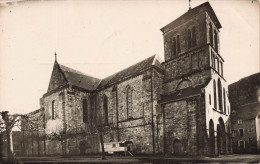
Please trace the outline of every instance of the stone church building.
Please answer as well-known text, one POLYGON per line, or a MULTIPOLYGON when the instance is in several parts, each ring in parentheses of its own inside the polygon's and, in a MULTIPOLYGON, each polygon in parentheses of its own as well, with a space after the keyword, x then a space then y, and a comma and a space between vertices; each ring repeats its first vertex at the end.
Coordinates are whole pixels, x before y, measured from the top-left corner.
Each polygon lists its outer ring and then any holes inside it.
POLYGON ((104 142, 125 141, 133 141, 133 154, 176 154, 199 155, 214 155, 231 153, 230 126, 230 107, 228 91, 223 71, 224 61, 220 54, 219 35, 221 25, 210 4, 206 2, 194 8, 190 9, 184 14, 161 29, 164 39, 164 49, 165 61, 163 62, 155 55, 108 77, 103 79, 91 77, 61 64, 55 59, 52 73, 47 92, 40 98, 40 109, 30 115, 37 114, 37 120, 41 122, 37 127, 41 129, 36 141, 29 137, 30 133, 24 133, 28 141, 24 141, 24 147, 27 155, 37 155, 38 148, 38 155, 66 154, 70 155, 83 154, 95 154, 100 152, 100 145, 99 134, 102 133, 104 142), (57 138, 46 137, 55 133, 57 138))

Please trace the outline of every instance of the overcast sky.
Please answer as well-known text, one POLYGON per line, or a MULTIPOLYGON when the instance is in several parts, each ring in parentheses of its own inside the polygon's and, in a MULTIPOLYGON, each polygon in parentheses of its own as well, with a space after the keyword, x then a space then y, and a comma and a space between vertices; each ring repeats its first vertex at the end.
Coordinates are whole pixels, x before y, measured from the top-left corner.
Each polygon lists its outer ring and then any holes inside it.
MULTIPOLYGON (((94 77, 103 78, 121 70, 146 58, 154 54, 158 54, 164 61, 163 38, 161 28, 188 11, 188 0, 172 0, 162 1, 160 0, 126 1, 119 0, 87 1, 18 1, 15 3, 7 3, 2 0, 0 10, 0 111, 8 110, 12 113, 26 113, 40 108, 39 99, 47 90, 54 62, 54 53, 57 52, 58 62, 78 70, 94 77)), ((220 30, 220 55, 225 59, 224 68, 224 75, 228 83, 232 83, 246 76, 259 72, 259 2, 255 0, 231 0, 227 1, 223 0, 209 0, 222 26, 220 30)), ((192 0, 191 7, 195 7, 200 4, 207 1, 201 0, 192 0)))

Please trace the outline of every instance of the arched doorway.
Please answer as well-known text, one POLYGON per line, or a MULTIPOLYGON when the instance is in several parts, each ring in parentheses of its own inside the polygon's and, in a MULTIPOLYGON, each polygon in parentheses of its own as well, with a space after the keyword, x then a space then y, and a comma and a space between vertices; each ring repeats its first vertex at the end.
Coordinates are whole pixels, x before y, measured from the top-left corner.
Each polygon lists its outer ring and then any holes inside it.
POLYGON ((174 139, 173 146, 173 153, 176 154, 182 154, 183 150, 183 146, 180 140, 176 139, 175 141, 174 139))
POLYGON ((222 139, 221 134, 222 134, 220 125, 218 123, 217 128, 217 153, 220 154, 221 152, 221 145, 222 139))
POLYGON ((226 131, 224 122, 222 118, 220 116, 219 120, 219 124, 217 128, 219 129, 217 129, 218 133, 218 145, 221 145, 217 147, 219 148, 218 151, 218 152, 222 154, 226 153, 226 131))
POLYGON ((210 152, 211 154, 215 154, 215 142, 214 127, 214 123, 212 119, 211 119, 209 123, 209 140, 210 144, 209 142, 210 148, 210 152))

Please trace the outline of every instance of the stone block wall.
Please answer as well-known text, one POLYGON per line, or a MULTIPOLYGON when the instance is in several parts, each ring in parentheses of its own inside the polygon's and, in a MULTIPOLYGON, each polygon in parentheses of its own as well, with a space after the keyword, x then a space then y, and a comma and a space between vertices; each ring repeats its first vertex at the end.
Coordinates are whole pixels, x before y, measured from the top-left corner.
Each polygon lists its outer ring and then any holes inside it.
POLYGON ((207 44, 206 26, 205 23, 206 13, 204 12, 205 13, 200 13, 197 15, 192 18, 194 19, 186 18, 188 19, 183 18, 181 23, 177 26, 170 29, 165 33, 164 34, 164 43, 165 47, 164 51, 165 55, 165 61, 167 61, 180 55, 185 52, 190 51, 199 47, 203 45, 207 44), (194 46, 190 48, 188 48, 188 29, 192 29, 194 26, 196 29, 196 46, 194 46), (180 53, 174 54, 173 55, 172 44, 172 39, 177 36, 178 34, 180 38, 180 53))

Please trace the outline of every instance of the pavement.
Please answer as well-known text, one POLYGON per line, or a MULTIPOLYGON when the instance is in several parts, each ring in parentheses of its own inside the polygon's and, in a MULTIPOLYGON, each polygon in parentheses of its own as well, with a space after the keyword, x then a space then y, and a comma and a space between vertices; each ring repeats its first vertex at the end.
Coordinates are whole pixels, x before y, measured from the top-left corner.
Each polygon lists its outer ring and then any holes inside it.
MULTIPOLYGON (((253 163, 260 164, 260 154, 234 154, 230 155, 221 155, 218 157, 191 157, 169 156, 134 156, 136 157, 125 156, 121 157, 117 156, 106 156, 106 160, 102 160, 100 156, 73 156, 69 157, 55 156, 30 157, 15 157, 15 162, 12 163, 19 163, 23 164, 28 163, 34 164, 51 163, 55 163, 59 164, 68 163, 78 164, 89 163, 106 163, 119 164, 117 163, 130 164, 140 163, 151 164, 158 164, 165 163, 172 164, 170 163, 179 164, 185 164, 210 163, 215 164, 238 163, 253 163)), ((0 164, 8 163, 6 158, 4 158, 4 159, 0 164)))

